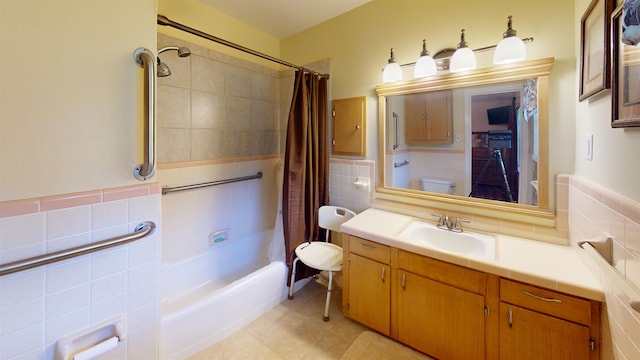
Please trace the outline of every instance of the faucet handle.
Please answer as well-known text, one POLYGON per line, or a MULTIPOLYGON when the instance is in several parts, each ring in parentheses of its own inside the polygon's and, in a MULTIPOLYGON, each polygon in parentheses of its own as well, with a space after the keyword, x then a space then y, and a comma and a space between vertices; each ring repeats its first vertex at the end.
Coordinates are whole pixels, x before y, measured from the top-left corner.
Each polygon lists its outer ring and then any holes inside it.
POLYGON ((463 230, 461 224, 463 222, 468 223, 472 222, 470 220, 466 219, 461 219, 458 217, 456 217, 455 223, 453 227, 452 231, 459 232, 463 232, 463 230))
POLYGON ((432 216, 437 217, 438 217, 438 220, 437 227, 441 228, 446 226, 446 218, 444 215, 440 214, 438 214, 432 213, 432 216))
POLYGON ((437 217, 438 219, 438 225, 435 225, 440 229, 442 229, 446 230, 451 229, 451 224, 449 221, 449 216, 440 214, 430 214, 437 217))

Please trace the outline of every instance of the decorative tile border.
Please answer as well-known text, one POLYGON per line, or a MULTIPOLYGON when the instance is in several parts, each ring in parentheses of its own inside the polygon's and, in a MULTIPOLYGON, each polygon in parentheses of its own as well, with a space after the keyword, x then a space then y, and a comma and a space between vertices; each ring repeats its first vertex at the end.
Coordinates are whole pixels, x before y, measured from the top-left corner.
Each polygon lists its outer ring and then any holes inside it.
POLYGON ((619 213, 623 216, 637 223, 640 223, 640 203, 629 199, 602 186, 591 182, 581 177, 575 175, 570 177, 569 184, 594 198, 613 210, 619 213))
POLYGON ((8 217, 61 209, 125 199, 162 193, 160 183, 156 182, 150 184, 126 186, 106 189, 64 194, 48 196, 43 197, 0 202, 0 218, 8 217))
POLYGON ((173 162, 163 163, 159 163, 157 167, 158 170, 175 169, 190 167, 203 166, 223 164, 235 163, 240 162, 255 161, 272 159, 276 158, 283 158, 283 154, 272 154, 268 155, 261 155, 240 157, 226 158, 203 160, 196 160, 173 162))

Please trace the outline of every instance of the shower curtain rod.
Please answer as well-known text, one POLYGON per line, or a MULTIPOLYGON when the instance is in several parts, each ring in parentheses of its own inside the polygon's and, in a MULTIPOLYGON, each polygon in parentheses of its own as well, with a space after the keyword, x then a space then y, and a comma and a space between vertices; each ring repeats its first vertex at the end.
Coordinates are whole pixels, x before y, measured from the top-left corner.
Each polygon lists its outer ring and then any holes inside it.
POLYGON ((274 57, 220 38, 203 32, 173 21, 162 15, 158 14, 157 17, 157 24, 165 26, 169 26, 189 33, 215 42, 259 57, 276 63, 307 72, 317 74, 324 77, 329 78, 329 74, 323 74, 312 70, 274 57))

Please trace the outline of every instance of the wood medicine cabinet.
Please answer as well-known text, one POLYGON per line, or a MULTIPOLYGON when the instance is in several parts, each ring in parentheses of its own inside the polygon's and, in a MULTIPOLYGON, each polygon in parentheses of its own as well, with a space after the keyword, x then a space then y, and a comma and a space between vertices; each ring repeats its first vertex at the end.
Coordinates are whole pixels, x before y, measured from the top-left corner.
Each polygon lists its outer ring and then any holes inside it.
POLYGON ((358 156, 366 156, 366 97, 354 97, 356 98, 337 99, 332 101, 332 155, 358 156))

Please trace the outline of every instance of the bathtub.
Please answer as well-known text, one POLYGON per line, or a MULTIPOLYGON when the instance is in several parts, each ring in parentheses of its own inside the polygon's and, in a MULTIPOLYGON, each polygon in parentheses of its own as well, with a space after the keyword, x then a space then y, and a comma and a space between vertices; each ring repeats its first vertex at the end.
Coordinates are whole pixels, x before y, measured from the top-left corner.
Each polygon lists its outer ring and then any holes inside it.
POLYGON ((210 346, 230 335, 274 307, 287 297, 286 277, 287 267, 283 261, 269 261, 269 247, 274 231, 266 231, 255 236, 214 246, 206 253, 175 264, 163 265, 162 274, 161 305, 161 359, 182 359, 210 346))

